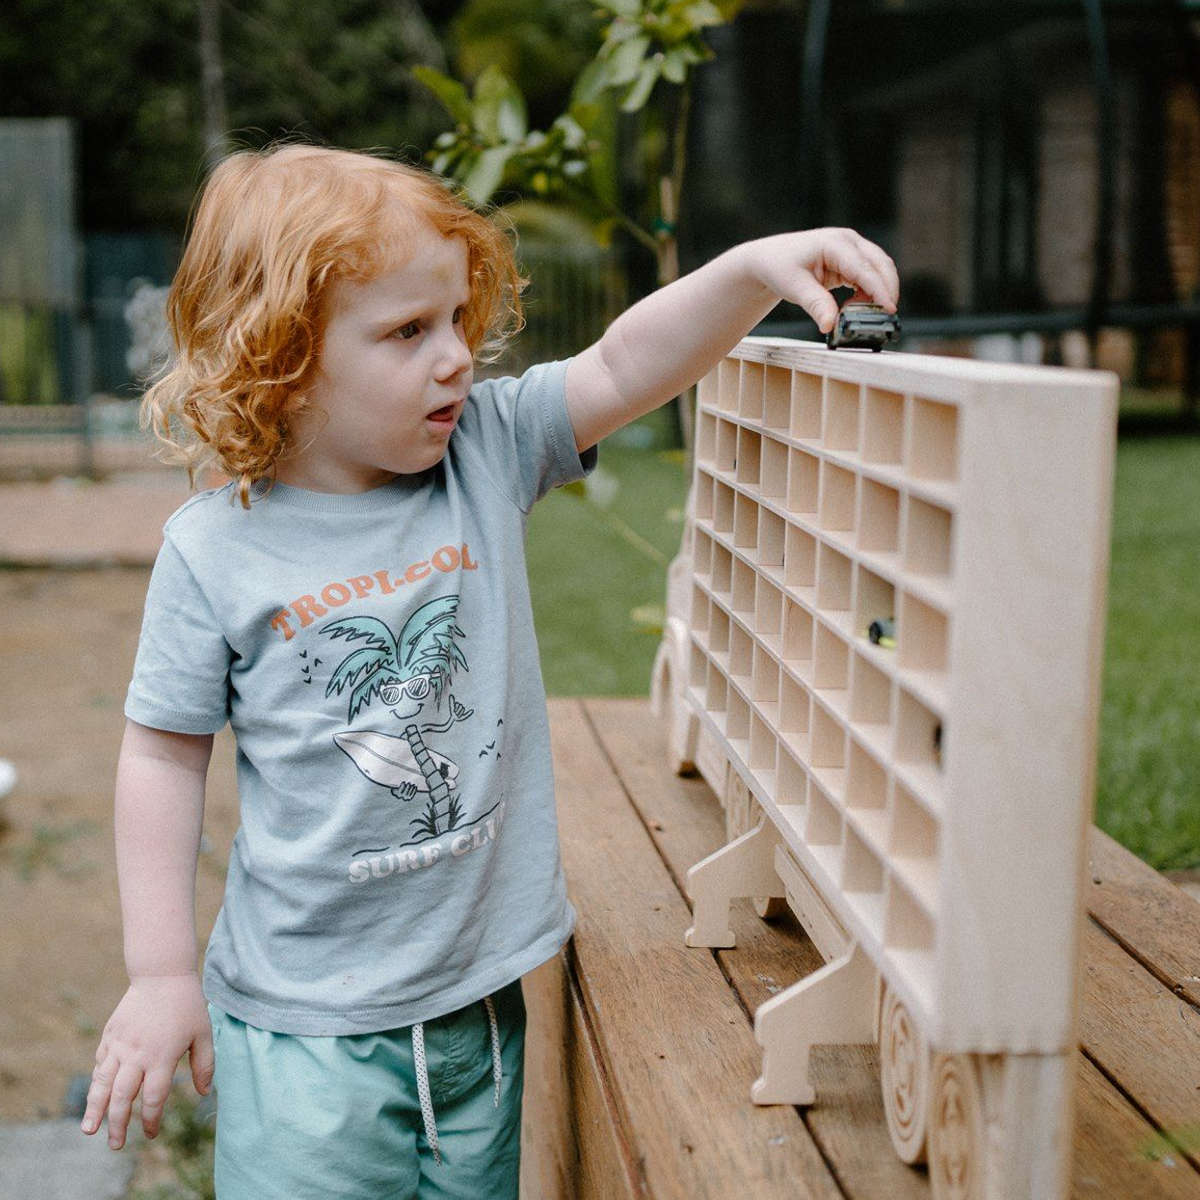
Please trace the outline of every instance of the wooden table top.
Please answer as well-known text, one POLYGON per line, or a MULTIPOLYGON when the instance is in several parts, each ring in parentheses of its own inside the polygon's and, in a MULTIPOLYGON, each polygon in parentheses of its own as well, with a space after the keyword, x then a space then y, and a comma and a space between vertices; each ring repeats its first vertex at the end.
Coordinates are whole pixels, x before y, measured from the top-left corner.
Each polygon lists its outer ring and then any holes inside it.
MULTIPOLYGON (((898 1161, 886 1132, 875 1047, 845 1046, 814 1049, 812 1066, 818 1101, 809 1108, 755 1106, 749 1096, 762 1060, 751 1023, 757 1005, 822 965, 820 956, 790 915, 768 926, 745 900, 735 902, 731 918, 738 945, 730 950, 687 949, 682 938, 691 918, 684 887, 687 869, 724 843, 724 817, 704 781, 678 778, 666 769, 662 732, 644 700, 559 700, 550 702, 562 852, 579 925, 566 957, 589 1022, 590 1050, 603 1066, 626 1177, 612 1194, 740 1200, 811 1196, 898 1200, 929 1195, 927 1175, 898 1161)), ((1200 1197, 1200 905, 1105 836, 1093 830, 1071 1195, 1116 1200, 1200 1197)))

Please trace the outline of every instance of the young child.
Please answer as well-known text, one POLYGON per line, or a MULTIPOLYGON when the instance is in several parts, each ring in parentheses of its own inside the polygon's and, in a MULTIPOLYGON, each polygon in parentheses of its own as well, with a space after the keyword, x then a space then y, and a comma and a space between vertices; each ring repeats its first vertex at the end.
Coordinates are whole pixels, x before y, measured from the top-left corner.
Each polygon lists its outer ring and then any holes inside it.
POLYGON ((234 482, 192 497, 168 522, 147 598, 118 771, 115 819, 128 985, 101 1038, 82 1129, 95 1134, 107 1112, 109 1146, 122 1147, 138 1091, 145 1134, 156 1135, 176 1064, 188 1052, 197 1091, 219 1088, 215 1178, 219 1200, 517 1196, 524 1033, 520 977, 558 952, 574 927, 558 853, 547 719, 522 552, 526 515, 540 495, 589 471, 598 440, 691 386, 783 297, 801 304, 826 331, 838 311, 828 288, 844 284, 894 310, 899 284, 890 258, 850 230, 814 230, 745 243, 632 307, 578 357, 472 386, 474 358, 519 324, 519 279, 508 240, 428 173, 367 155, 295 145, 228 157, 207 182, 168 305, 179 358, 145 400, 157 431, 176 447, 212 454, 234 482), (241 819, 201 981, 196 968, 193 886, 212 737, 228 720, 236 736, 241 819))

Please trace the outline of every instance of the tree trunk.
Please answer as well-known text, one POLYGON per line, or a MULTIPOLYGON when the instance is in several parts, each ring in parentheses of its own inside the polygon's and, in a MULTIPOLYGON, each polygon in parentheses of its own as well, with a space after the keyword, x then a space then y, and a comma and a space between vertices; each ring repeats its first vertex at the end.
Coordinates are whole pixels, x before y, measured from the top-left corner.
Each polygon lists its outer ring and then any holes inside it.
POLYGON ((410 724, 405 727, 403 734, 426 781, 430 797, 427 808, 429 815, 432 832, 435 836, 445 831, 439 821, 447 815, 439 812, 439 805, 445 804, 449 800, 450 788, 431 756, 415 724, 410 724))

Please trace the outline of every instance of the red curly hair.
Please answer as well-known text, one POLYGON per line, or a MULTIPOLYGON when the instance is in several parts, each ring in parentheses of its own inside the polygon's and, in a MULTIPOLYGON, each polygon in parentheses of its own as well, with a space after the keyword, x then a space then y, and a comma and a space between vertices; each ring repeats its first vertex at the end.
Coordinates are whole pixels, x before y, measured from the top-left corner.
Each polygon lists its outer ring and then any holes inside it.
POLYGON ((148 390, 143 402, 143 421, 193 474, 198 466, 214 459, 237 483, 242 505, 248 506, 252 483, 274 477, 275 464, 289 448, 290 421, 308 406, 304 387, 316 368, 321 349, 326 297, 334 280, 367 281, 407 255, 413 233, 431 226, 444 237, 461 237, 467 245, 471 296, 462 320, 467 344, 481 359, 493 358, 522 323, 520 295, 523 286, 510 239, 491 219, 471 209, 430 172, 374 155, 299 144, 233 153, 216 167, 204 187, 194 215, 185 251, 168 296, 167 313, 178 354, 164 376, 148 390))

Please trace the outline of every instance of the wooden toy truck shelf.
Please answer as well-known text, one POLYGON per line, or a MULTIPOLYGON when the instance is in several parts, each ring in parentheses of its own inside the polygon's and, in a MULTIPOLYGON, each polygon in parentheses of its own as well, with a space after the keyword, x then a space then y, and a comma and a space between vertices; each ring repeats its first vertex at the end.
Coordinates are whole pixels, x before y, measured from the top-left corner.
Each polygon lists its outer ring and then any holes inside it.
POLYGON ((763 915, 785 897, 828 965, 758 1008, 755 1031, 765 1053, 753 1096, 760 1103, 812 1103, 807 1057, 811 1044, 879 1041, 884 1102, 894 1146, 905 1161, 928 1159, 935 1196, 1058 1197, 1066 1192, 1085 844, 1092 804, 1117 388, 1110 374, 995 365, 904 354, 837 353, 813 344, 748 338, 700 384, 689 523, 669 580, 668 625, 655 670, 655 707, 668 718, 675 767, 697 766, 724 804, 731 843, 691 870, 692 946, 730 946, 729 900, 755 895, 763 915))

